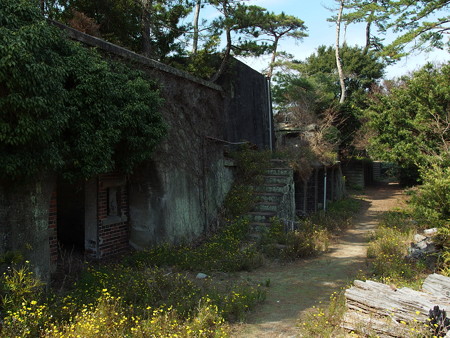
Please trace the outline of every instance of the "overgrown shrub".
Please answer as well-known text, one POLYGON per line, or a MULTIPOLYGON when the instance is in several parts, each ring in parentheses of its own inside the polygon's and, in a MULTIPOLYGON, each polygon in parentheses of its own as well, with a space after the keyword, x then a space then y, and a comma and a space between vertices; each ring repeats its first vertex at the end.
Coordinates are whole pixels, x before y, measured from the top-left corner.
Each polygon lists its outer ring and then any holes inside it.
POLYGON ((434 239, 436 245, 440 250, 438 257, 438 267, 443 275, 450 276, 450 223, 446 222, 438 229, 438 233, 434 239))
POLYGON ((438 234, 435 238, 435 243, 440 250, 438 258, 438 267, 444 275, 450 275, 450 178, 450 167, 442 166, 434 164, 431 168, 422 169, 421 173, 422 179, 422 185, 418 187, 413 191, 413 195, 411 201, 412 213, 422 228, 429 228, 438 227, 438 234))
POLYGON ((285 226, 281 220, 274 218, 271 223, 269 230, 261 239, 260 244, 262 250, 267 257, 279 259, 285 261, 292 261, 301 258, 314 256, 328 249, 329 239, 329 235, 328 231, 313 223, 309 220, 303 221, 299 229, 294 231, 285 231, 285 226))
POLYGON ((263 234, 260 243, 261 250, 270 258, 275 258, 287 261, 291 261, 300 258, 314 256, 320 253, 328 250, 330 239, 333 234, 348 228, 351 224, 351 217, 360 209, 360 204, 358 200, 352 199, 345 199, 331 203, 327 211, 321 211, 299 221, 297 230, 293 231, 286 231, 286 227, 282 221, 276 218, 272 219, 271 225, 267 232, 263 234))
POLYGON ((7 337, 139 337, 177 335, 183 337, 223 337, 227 335, 227 327, 225 320, 242 320, 249 309, 265 299, 265 289, 261 286, 250 282, 228 283, 220 289, 215 282, 204 281, 198 285, 184 275, 168 272, 168 270, 131 268, 123 265, 115 265, 99 269, 90 268, 73 290, 67 294, 44 298, 38 292, 29 292, 42 284, 33 275, 17 270, 12 271, 10 277, 4 276, 2 281, 16 295, 20 303, 12 303, 2 302, 0 310, 1 319, 0 336, 7 337))
POLYGON ((239 184, 245 184, 250 185, 260 183, 261 177, 270 166, 270 160, 273 154, 269 151, 258 151, 254 149, 248 144, 244 144, 236 151, 230 154, 236 163, 236 179, 239 184))
POLYGON ((435 164, 433 167, 427 170, 422 170, 422 185, 417 190, 411 200, 411 204, 413 208, 414 216, 423 223, 427 223, 431 227, 442 225, 446 220, 450 219, 450 167, 443 168, 435 164))
POLYGON ((230 190, 227 195, 224 202, 224 206, 225 212, 229 218, 232 218, 244 215, 250 211, 253 207, 256 201, 253 187, 249 185, 235 184, 230 190))
POLYGON ((0 56, 0 127, 0 177, 10 180, 32 177, 44 171, 57 172, 72 180, 92 178, 96 175, 114 170, 118 170, 128 173, 138 164, 150 158, 152 152, 166 132, 166 126, 159 111, 162 102, 155 84, 141 72, 132 70, 122 64, 105 60, 93 49, 85 48, 64 36, 61 30, 46 21, 36 2, 25 0, 1 0, 0 5, 0 45, 2 49, 0 56))

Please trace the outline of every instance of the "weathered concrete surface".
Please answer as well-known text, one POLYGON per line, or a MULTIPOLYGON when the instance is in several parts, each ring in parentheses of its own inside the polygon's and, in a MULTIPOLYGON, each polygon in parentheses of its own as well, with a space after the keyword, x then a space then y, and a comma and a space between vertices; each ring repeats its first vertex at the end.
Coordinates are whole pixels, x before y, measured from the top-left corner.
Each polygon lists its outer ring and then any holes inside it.
POLYGON ((19 252, 28 260, 32 263, 32 267, 36 274, 43 280, 48 280, 51 271, 50 260, 50 250, 48 222, 49 218, 49 208, 51 196, 54 188, 55 180, 53 177, 43 175, 34 182, 10 184, 4 184, 0 185, 0 230, 1 234, 0 243, 0 254, 10 251, 19 252))
POLYGON ((226 94, 226 98, 224 132, 225 139, 232 142, 239 142, 245 140, 257 145, 261 149, 270 149, 270 142, 274 143, 275 138, 273 128, 273 120, 270 108, 269 96, 267 79, 263 75, 236 59, 232 59, 227 71, 219 80, 219 84, 223 87, 226 94))
POLYGON ((133 177, 130 186, 130 211, 131 226, 130 244, 137 249, 142 249, 163 242, 179 242, 185 240, 190 240, 201 234, 214 220, 226 194, 232 185, 232 171, 223 165, 223 161, 217 161, 205 178, 194 178, 184 171, 172 169, 167 173, 155 164, 149 164, 133 177))

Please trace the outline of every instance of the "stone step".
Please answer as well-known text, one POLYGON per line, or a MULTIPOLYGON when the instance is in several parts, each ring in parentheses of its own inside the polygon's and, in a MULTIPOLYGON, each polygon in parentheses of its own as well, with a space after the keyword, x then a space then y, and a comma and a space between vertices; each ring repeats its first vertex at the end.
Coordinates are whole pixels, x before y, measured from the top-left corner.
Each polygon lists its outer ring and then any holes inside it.
POLYGON ((250 221, 253 222, 259 223, 260 222, 265 223, 270 222, 270 219, 276 216, 276 212, 268 211, 253 211, 248 213, 249 217, 250 215, 250 221))
POLYGON ((293 171, 291 168, 275 167, 274 167, 266 170, 266 175, 285 176, 291 176, 293 171))
POLYGON ((279 203, 281 200, 283 196, 283 194, 282 193, 270 192, 263 192, 259 191, 261 192, 255 192, 254 194, 258 202, 272 202, 279 203))
POLYGON ((272 184, 286 184, 286 183, 290 177, 289 176, 281 175, 265 175, 264 178, 264 182, 272 184))
POLYGON ((278 193, 282 193, 285 191, 286 185, 287 184, 273 183, 274 184, 268 183, 264 183, 266 184, 259 185, 254 187, 254 191, 259 192, 267 192, 278 193))
POLYGON ((257 202, 255 205, 253 212, 254 211, 266 211, 277 212, 279 204, 280 203, 274 202, 257 202))
POLYGON ((271 159, 270 162, 274 165, 282 167, 286 167, 288 166, 288 162, 286 160, 280 159, 271 159))

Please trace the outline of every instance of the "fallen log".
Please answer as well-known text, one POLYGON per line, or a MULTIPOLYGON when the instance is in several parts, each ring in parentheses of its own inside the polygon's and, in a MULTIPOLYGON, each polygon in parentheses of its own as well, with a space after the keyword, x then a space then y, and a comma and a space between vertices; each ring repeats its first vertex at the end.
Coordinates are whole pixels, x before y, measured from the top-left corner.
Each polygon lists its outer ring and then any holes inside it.
POLYGON ((435 274, 426 278, 424 285, 424 292, 416 291, 409 288, 397 288, 384 284, 372 281, 363 281, 355 280, 354 285, 345 291, 346 304, 348 309, 343 319, 342 327, 351 331, 358 332, 366 335, 375 334, 381 337, 407 337, 418 328, 423 328, 424 324, 428 323, 429 311, 437 305, 441 309, 450 310, 450 278, 435 274))
POLYGON ((450 298, 450 278, 437 274, 432 274, 427 277, 422 286, 422 289, 427 292, 432 294, 441 295, 446 296, 444 297, 450 298))

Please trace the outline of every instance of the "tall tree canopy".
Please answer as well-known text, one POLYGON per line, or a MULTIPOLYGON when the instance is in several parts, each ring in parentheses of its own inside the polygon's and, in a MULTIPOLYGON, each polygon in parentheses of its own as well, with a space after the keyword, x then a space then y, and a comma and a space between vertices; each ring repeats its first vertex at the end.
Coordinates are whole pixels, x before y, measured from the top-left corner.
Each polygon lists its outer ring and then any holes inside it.
POLYGON ((284 71, 276 76, 276 85, 274 89, 274 98, 280 109, 291 114, 299 115, 293 119, 300 121, 303 117, 313 114, 320 116, 327 112, 334 111, 336 118, 334 119, 335 125, 340 130, 341 140, 341 149, 346 155, 350 155, 354 148, 352 144, 357 132, 361 126, 362 111, 367 107, 366 99, 368 94, 376 83, 383 77, 385 64, 374 51, 365 52, 364 48, 344 45, 341 48, 342 67, 345 78, 344 82, 346 87, 347 99, 344 104, 338 104, 341 93, 339 79, 336 69, 335 58, 335 51, 333 47, 320 46, 316 52, 303 61, 294 62, 290 67, 291 72, 284 71))
POLYGON ((414 50, 425 50, 435 48, 444 49, 446 46, 449 50, 450 46, 448 36, 450 29, 450 17, 449 13, 450 5, 450 0, 421 0, 417 1, 405 0, 346 0, 346 12, 344 16, 344 21, 348 23, 362 22, 366 23, 367 31, 366 46, 374 48, 378 50, 383 50, 384 55, 393 59, 397 59, 409 53, 414 50), (376 35, 371 31, 374 23, 380 35, 390 31, 397 35, 397 38, 386 46, 383 46, 381 37, 376 35))
POLYGON ((257 37, 259 34, 268 36, 270 40, 270 50, 272 54, 267 75, 271 79, 273 72, 278 52, 280 40, 284 38, 291 38, 299 41, 308 35, 306 33, 307 28, 304 23, 304 21, 294 16, 287 15, 283 12, 280 14, 276 14, 272 12, 262 11, 261 17, 256 24, 260 31, 259 33, 255 28, 257 37))
POLYGON ((40 13, 38 6, 27 0, 2 0, 0 6, 0 179, 11 179, 31 176, 44 171, 56 171, 71 179, 86 178, 115 169, 129 172, 137 164, 151 156, 151 152, 165 133, 165 125, 158 111, 161 101, 153 84, 144 78, 143 74, 128 69, 122 65, 105 61, 97 54, 63 37, 61 31, 47 23, 40 13))
POLYGON ((417 178, 417 168, 428 164, 439 158, 448 165, 450 158, 450 62, 441 67, 429 64, 409 77, 405 77, 395 82, 388 82, 381 91, 374 96, 367 111, 370 119, 369 125, 376 131, 376 135, 372 139, 370 151, 374 157, 396 163, 401 167, 410 171, 412 179, 417 178))
POLYGON ((399 37, 392 42, 388 47, 386 53, 389 53, 401 56, 405 46, 414 41, 414 45, 410 48, 415 49, 438 48, 442 49, 446 46, 450 53, 450 39, 447 37, 450 32, 450 0, 421 0, 417 1, 401 0, 391 0, 390 3, 391 14, 393 19, 387 26, 387 28, 392 28, 395 32, 400 33, 399 37))
POLYGON ((171 53, 184 53, 183 35, 188 31, 189 27, 181 22, 192 11, 193 5, 191 1, 183 0, 58 0, 51 3, 47 0, 47 11, 49 16, 73 25, 77 18, 76 14, 81 13, 98 24, 100 35, 107 40, 161 61, 171 53))

